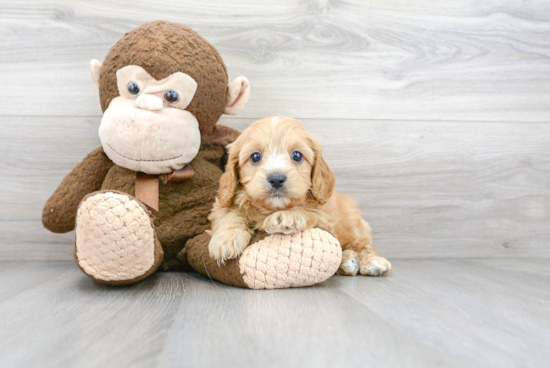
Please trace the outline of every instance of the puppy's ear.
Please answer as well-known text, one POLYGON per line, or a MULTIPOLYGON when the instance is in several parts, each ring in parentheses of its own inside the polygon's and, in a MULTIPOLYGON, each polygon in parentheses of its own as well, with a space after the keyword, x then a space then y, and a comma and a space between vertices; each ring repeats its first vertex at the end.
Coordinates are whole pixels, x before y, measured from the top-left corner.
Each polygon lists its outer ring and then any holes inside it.
POLYGON ((240 144, 238 139, 228 146, 229 154, 228 160, 226 166, 225 171, 220 180, 220 184, 217 197, 221 207, 228 207, 232 204, 232 200, 237 189, 238 175, 238 167, 240 144))
POLYGON ((333 193, 335 185, 335 177, 331 170, 322 156, 321 145, 318 141, 314 140, 313 144, 314 158, 315 161, 312 170, 312 193, 314 198, 322 205, 327 202, 333 193))

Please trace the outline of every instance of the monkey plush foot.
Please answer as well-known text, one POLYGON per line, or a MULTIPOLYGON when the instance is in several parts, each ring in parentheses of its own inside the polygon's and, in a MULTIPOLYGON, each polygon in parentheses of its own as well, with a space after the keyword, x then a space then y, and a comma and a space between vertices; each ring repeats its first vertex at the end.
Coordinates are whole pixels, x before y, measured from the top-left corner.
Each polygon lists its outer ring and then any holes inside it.
POLYGON ((99 282, 109 284, 128 284, 142 280, 157 269, 162 259, 163 253, 162 248, 156 237, 155 230, 147 210, 141 203, 127 194, 116 192, 95 192, 85 197, 78 207, 75 230, 76 234, 74 256, 77 264, 86 275, 99 282))
POLYGON ((281 234, 270 235, 265 233, 258 234, 252 238, 248 246, 239 257, 220 263, 210 258, 208 247, 210 235, 206 233, 200 235, 188 241, 185 248, 187 259, 192 267, 203 275, 230 285, 253 289, 271 289, 310 286, 324 281, 330 277, 337 271, 342 259, 342 252, 340 244, 329 232, 316 228, 289 235, 281 234))

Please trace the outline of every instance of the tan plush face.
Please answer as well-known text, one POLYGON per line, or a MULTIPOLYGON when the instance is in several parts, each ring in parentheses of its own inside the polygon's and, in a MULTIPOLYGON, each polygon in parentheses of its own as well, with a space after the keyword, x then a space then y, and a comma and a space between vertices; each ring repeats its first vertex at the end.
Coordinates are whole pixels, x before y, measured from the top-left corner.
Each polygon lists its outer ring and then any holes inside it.
POLYGON ((185 109, 191 102, 197 89, 197 84, 193 78, 183 72, 176 72, 161 80, 157 80, 151 76, 140 66, 131 65, 119 69, 116 74, 119 96, 113 99, 104 113, 99 130, 99 136, 106 154, 118 165, 132 170, 153 174, 163 174, 178 170, 193 160, 199 150, 201 142, 201 135, 196 117, 185 109))
POLYGON ((284 209, 288 207, 297 205, 306 200, 308 191, 312 188, 312 171, 315 160, 315 154, 312 147, 318 143, 301 125, 297 120, 278 117, 274 117, 252 125, 243 138, 239 153, 239 172, 240 182, 247 195, 256 205, 269 210, 284 209))

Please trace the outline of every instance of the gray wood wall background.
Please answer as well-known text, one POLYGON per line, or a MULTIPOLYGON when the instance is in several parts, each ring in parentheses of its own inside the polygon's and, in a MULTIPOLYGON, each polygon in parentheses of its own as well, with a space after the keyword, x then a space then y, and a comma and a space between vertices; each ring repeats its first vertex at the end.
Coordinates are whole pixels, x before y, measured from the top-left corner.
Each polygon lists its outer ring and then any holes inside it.
POLYGON ((550 2, 545 0, 441 1, 418 0, 270 1, 243 0, 237 1, 61 1, 1 0, 0 5, 0 255, 0 259, 72 260, 73 233, 55 236, 42 228, 40 217, 45 201, 64 177, 88 152, 100 145, 97 135, 101 114, 98 98, 89 75, 89 59, 101 59, 124 33, 148 21, 162 19, 190 25, 217 47, 227 64, 230 79, 245 74, 252 84, 252 95, 243 113, 237 118, 223 118, 221 123, 241 130, 258 118, 274 115, 295 116, 325 144, 324 155, 337 176, 337 190, 353 196, 373 228, 376 247, 388 258, 550 257, 550 2))

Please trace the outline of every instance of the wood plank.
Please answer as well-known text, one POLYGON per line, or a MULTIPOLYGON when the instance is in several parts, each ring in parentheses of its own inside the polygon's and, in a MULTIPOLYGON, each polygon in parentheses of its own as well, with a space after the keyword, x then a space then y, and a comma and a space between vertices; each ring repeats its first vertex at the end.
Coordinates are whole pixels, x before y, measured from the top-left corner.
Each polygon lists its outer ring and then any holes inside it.
POLYGON ((255 367, 265 366, 276 367, 319 367, 376 366, 425 367, 446 365, 461 366, 460 361, 447 362, 444 354, 439 354, 423 345, 421 339, 411 339, 409 335, 402 335, 399 327, 393 326, 381 321, 377 315, 337 289, 323 284, 301 289, 255 291, 238 289, 210 282, 194 273, 197 283, 188 290, 187 298, 181 304, 169 333, 166 338, 167 343, 157 363, 161 367, 179 367, 184 360, 187 367, 224 366, 255 367))
MULTIPOLYGON (((40 220, 33 221, 0 221, 0 260, 41 261, 73 261, 74 232, 72 231, 66 234, 57 234, 51 233, 44 228, 40 220)), ((40 217, 42 212, 33 215, 40 217)))
POLYGON ((89 59, 102 59, 114 43, 126 32, 148 21, 164 19, 191 25, 217 47, 228 65, 230 78, 245 74, 252 83, 252 96, 242 116, 252 118, 281 114, 304 118, 431 120, 549 121, 550 117, 548 70, 550 63, 550 4, 545 0, 493 2, 446 2, 390 0, 331 2, 325 0, 301 2, 289 0, 258 3, 253 0, 242 0, 239 4, 216 0, 206 3, 191 1, 72 1, 54 0, 46 4, 35 0, 2 3, 2 49, 0 53, 0 84, 11 87, 0 90, 0 115, 100 116, 98 98, 89 76, 89 59))
MULTIPOLYGON (((332 367, 347 366, 452 367, 545 367, 550 357, 547 347, 550 342, 550 310, 546 307, 550 301, 550 259, 499 259, 469 260, 401 260, 393 262, 397 270, 392 276, 380 278, 335 276, 324 283, 308 288, 265 291, 244 290, 213 282, 196 274, 178 273, 158 273, 133 286, 113 287, 92 282, 71 263, 35 262, 0 263, 0 276, 4 281, 9 274, 14 282, 25 286, 23 290, 0 302, 0 366, 7 368, 28 366, 53 367, 67 366, 90 367, 175 367, 183 364, 187 367, 332 367), (36 278, 47 274, 46 281, 39 283, 36 278)), ((0 296, 5 295, 5 285, 0 285, 0 296)))
POLYGON ((387 278, 363 280, 359 278, 334 277, 327 281, 332 287, 339 288, 381 316, 390 324, 401 326, 431 347, 446 354, 449 360, 462 359, 468 364, 486 367, 515 367, 519 366, 546 367, 550 356, 547 347, 550 342, 550 311, 547 307, 550 299, 550 276, 547 271, 550 264, 548 259, 531 262, 526 260, 438 260, 394 261, 395 274, 387 278))
POLYGON ((56 277, 70 269, 74 269, 74 264, 63 262, 40 262, 2 261, 0 269, 0 280, 3 280, 0 284, 0 303, 27 290, 38 286, 43 283, 48 281, 53 278, 56 277))
MULTIPOLYGON (((445 360, 444 356, 385 322, 354 299, 336 289, 322 286, 302 289, 271 291, 256 291, 239 289, 212 282, 196 274, 170 273, 157 274, 139 284, 127 287, 110 287, 95 283, 77 270, 73 270, 12 298, 0 304, 0 342, 0 366, 5 367, 36 366, 121 367, 180 366, 184 361, 186 367, 224 366, 255 367, 268 365, 275 367, 321 367, 373 365, 413 367, 439 367, 445 360)), ((460 359, 445 364, 459 367, 460 359)))
POLYGON ((0 342, 0 366, 5 367, 38 366, 45 367, 61 367, 65 366, 80 367, 152 367, 165 342, 164 338, 186 288, 191 287, 183 274, 166 273, 161 275, 155 275, 136 285, 116 288, 96 283, 87 277, 72 264, 71 270, 36 287, 0 303, 0 342))
MULTIPOLYGON (((408 258, 480 257, 550 257, 550 145, 550 124, 528 123, 480 123, 329 120, 306 119, 301 122, 325 144, 324 155, 336 175, 338 192, 350 195, 357 200, 364 216, 372 225, 376 247, 389 259, 408 258)), ((40 220, 43 205, 65 175, 89 152, 98 146, 97 131, 100 118, 32 117, 3 117, 0 122, 4 129, 0 141, 0 180, 4 183, 0 192, 0 259, 72 260, 72 235, 53 235, 43 229, 40 220)), ((225 119, 223 123, 242 130, 254 120, 248 119, 225 119)))

